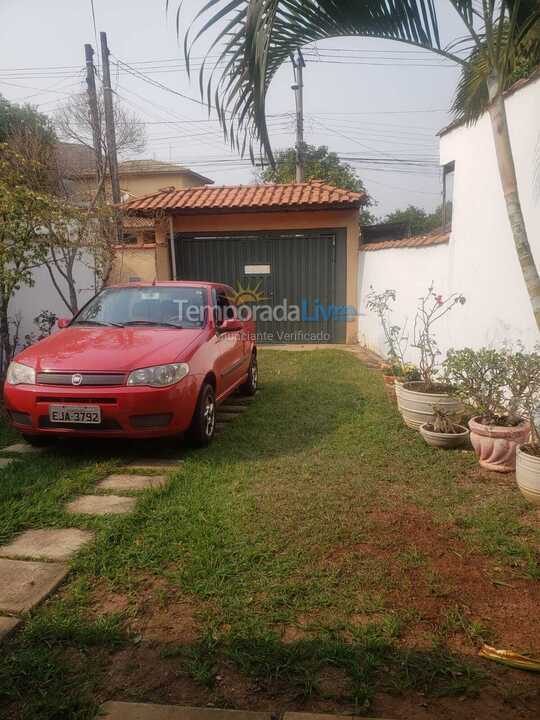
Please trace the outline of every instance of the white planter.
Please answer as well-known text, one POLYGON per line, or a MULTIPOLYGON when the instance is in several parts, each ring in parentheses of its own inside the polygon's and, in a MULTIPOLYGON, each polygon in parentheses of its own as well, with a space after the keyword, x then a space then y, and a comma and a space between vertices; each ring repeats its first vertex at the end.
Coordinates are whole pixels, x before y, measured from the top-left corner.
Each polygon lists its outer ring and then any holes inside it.
POLYGON ((408 382, 396 388, 397 394, 398 408, 403 418, 406 425, 412 429, 419 430, 422 425, 432 423, 434 419, 433 406, 436 405, 440 407, 452 416, 459 415, 462 411, 462 405, 459 400, 446 393, 433 393, 419 392, 413 388, 421 385, 421 382, 408 382))
POLYGON ((444 449, 450 449, 463 446, 467 442, 469 434, 469 430, 459 424, 460 432, 454 433, 447 433, 435 432, 428 429, 426 425, 422 425, 420 428, 420 433, 426 442, 431 446, 444 449))
POLYGON ((532 504, 540 507, 540 458, 529 454, 523 451, 522 446, 518 446, 516 453, 516 479, 518 487, 523 496, 532 504))

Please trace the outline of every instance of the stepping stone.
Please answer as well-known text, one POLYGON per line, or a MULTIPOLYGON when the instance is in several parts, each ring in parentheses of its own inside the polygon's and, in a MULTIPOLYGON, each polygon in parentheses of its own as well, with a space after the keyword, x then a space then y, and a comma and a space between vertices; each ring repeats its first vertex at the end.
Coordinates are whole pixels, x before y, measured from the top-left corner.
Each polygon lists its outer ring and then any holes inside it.
POLYGON ((215 429, 215 434, 220 433, 226 428, 226 424, 222 422, 216 422, 215 429))
POLYGON ((222 405, 218 406, 217 411, 219 413, 231 414, 236 415, 240 415, 247 411, 247 406, 239 404, 234 405, 230 405, 226 404, 227 405, 222 405))
MULTIPOLYGON (((343 720, 348 717, 352 720, 354 716, 328 714, 326 713, 293 712, 285 712, 283 716, 283 720, 343 720)), ((361 720, 376 720, 373 718, 364 718, 361 720)), ((378 720, 384 720, 383 718, 378 720)))
POLYGON ((0 468, 3 468, 8 466, 17 461, 17 458, 0 458, 0 468))
POLYGON ((16 628, 22 621, 18 618, 10 617, 0 617, 0 642, 8 637, 16 628))
POLYGON ((23 561, 0 558, 0 611, 11 613, 20 613, 28 611, 48 597, 54 591, 69 572, 68 564, 62 563, 23 561))
POLYGON ((258 712, 238 710, 232 710, 213 708, 197 708, 172 705, 163 705, 140 703, 118 702, 107 702, 99 708, 104 715, 99 716, 105 720, 271 720, 272 716, 271 712, 258 712))
POLYGON ((98 515, 117 514, 124 514, 132 512, 136 503, 136 498, 111 495, 83 495, 66 505, 67 511, 76 514, 98 515))
POLYGON ((145 459, 136 460, 129 463, 126 467, 148 470, 169 470, 178 469, 182 463, 182 459, 170 458, 143 458, 145 459))
POLYGON ((47 529, 29 530, 16 537, 12 542, 7 545, 0 547, 0 557, 22 558, 26 557, 36 559, 52 560, 61 561, 70 559, 82 546, 93 539, 93 533, 73 528, 66 529, 47 529))
POLYGON ((98 483, 96 487, 103 490, 128 490, 139 491, 156 488, 163 487, 169 482, 169 478, 165 475, 146 475, 124 474, 112 474, 98 483))
POLYGON ((0 452, 4 453, 25 454, 34 454, 43 452, 45 448, 43 447, 36 447, 24 442, 19 442, 3 448, 1 448, 0 452))

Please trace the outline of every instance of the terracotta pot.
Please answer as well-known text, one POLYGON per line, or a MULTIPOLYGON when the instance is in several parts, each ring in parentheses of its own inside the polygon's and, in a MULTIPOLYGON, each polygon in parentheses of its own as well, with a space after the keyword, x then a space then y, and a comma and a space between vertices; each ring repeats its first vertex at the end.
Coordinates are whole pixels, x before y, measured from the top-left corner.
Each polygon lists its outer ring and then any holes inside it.
POLYGON ((397 402, 396 395, 395 385, 396 377, 392 375, 387 375, 383 374, 383 378, 388 399, 392 402, 397 402))
POLYGON ((420 427, 420 433, 426 442, 431 446, 445 449, 449 449, 463 446, 467 442, 470 430, 460 425, 455 426, 460 429, 460 433, 446 433, 436 432, 428 429, 426 423, 420 427))
POLYGON ((525 498, 532 504, 540 507, 540 457, 535 456, 523 451, 522 446, 518 446, 516 453, 516 480, 520 491, 525 498))
POLYGON ((518 445, 523 444, 528 440, 530 429, 529 423, 524 421, 519 426, 509 427, 483 424, 479 422, 479 416, 469 419, 470 436, 471 442, 482 467, 494 471, 503 473, 512 472, 516 466, 516 449, 518 445))
POLYGON ((449 415, 459 415, 462 411, 462 405, 459 400, 446 393, 428 393, 415 390, 415 388, 423 385, 419 380, 402 384, 397 392, 398 407, 406 425, 413 429, 419 430, 422 425, 427 424, 431 424, 434 418, 433 405, 441 406, 449 415))

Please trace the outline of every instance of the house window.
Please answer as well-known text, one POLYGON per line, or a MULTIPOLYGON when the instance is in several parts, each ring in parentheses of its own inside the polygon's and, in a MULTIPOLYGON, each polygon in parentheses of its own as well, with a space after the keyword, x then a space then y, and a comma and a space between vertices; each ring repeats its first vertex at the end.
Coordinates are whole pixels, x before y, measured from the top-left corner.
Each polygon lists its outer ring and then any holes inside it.
POLYGON ((123 237, 123 243, 125 244, 132 245, 136 245, 138 242, 138 238, 136 234, 135 233, 124 230, 123 237))
POLYGON ((451 161, 443 166, 443 188, 442 211, 442 223, 443 227, 452 224, 453 200, 454 186, 455 166, 455 162, 451 161))
POLYGON ((155 244, 155 232, 153 231, 145 231, 143 234, 143 244, 155 244))

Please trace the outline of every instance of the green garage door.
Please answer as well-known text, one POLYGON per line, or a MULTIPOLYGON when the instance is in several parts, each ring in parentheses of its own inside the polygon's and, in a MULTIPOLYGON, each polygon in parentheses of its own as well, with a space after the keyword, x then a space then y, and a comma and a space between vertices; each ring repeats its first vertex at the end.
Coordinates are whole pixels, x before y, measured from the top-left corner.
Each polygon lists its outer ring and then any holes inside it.
POLYGON ((184 280, 203 280, 226 283, 238 291, 241 300, 257 307, 257 333, 259 342, 278 343, 345 342, 345 323, 333 308, 346 305, 346 233, 344 229, 312 231, 293 231, 268 233, 175 235, 176 278, 184 280))

